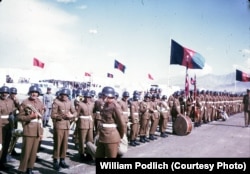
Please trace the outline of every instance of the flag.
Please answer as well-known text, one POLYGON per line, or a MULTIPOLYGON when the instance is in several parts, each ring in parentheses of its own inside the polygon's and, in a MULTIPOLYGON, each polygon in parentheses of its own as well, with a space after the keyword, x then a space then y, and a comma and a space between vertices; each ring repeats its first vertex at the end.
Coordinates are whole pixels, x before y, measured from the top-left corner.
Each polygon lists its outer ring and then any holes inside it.
POLYGON ((250 74, 236 69, 236 80, 239 81, 246 82, 250 82, 250 74))
POLYGON ((87 72, 86 72, 85 71, 85 76, 89 76, 90 78, 91 74, 87 72))
POLYGON ((185 96, 187 97, 189 94, 189 79, 188 74, 186 74, 185 87, 185 96))
POLYGON ((155 80, 154 79, 151 74, 148 74, 148 78, 151 80, 155 80))
POLYGON ((44 68, 45 64, 38 59, 34 57, 33 60, 33 66, 38 66, 36 67, 44 68))
POLYGON ((107 77, 109 78, 113 78, 113 74, 109 73, 107 73, 107 77))
POLYGON ((191 76, 190 83, 193 85, 197 84, 196 83, 196 77, 193 79, 191 76))
POLYGON ((125 73, 126 66, 116 60, 115 60, 114 64, 114 68, 117 69, 118 69, 124 73, 125 73))
POLYGON ((190 69, 203 69, 205 62, 205 58, 204 60, 203 56, 196 52, 190 49, 184 47, 179 44, 173 40, 171 40, 171 51, 170 60, 170 64, 177 64, 183 66, 185 66, 190 69))

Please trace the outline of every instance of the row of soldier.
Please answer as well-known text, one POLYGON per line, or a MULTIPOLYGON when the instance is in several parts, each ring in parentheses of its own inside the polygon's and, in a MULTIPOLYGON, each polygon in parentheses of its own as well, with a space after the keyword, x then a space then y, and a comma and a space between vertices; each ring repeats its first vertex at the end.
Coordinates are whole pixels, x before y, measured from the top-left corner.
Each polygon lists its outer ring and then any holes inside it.
MULTIPOLYGON (((95 91, 78 91, 78 95, 73 103, 70 99, 70 89, 63 89, 59 91, 56 99, 52 100, 51 95, 44 95, 43 102, 38 98, 42 91, 36 86, 31 86, 28 91, 29 97, 20 104, 15 96, 17 92, 16 88, 10 88, 3 86, 0 91, 1 95, 1 116, 2 128, 0 144, 2 144, 0 170, 6 170, 7 155, 14 152, 15 142, 11 144, 12 130, 17 128, 17 120, 21 122, 23 127, 22 137, 23 137, 20 165, 18 169, 20 173, 31 173, 36 159, 36 154, 41 142, 44 128, 48 125, 50 116, 53 121, 53 137, 54 143, 53 147, 54 169, 66 168, 70 167, 65 163, 65 159, 68 146, 69 130, 72 126, 72 124, 76 124, 74 137, 81 160, 85 161, 90 160, 96 157, 115 157, 119 156, 119 150, 125 153, 129 140, 129 145, 134 146, 156 139, 155 133, 159 127, 160 136, 164 138, 167 137, 166 130, 168 121, 171 119, 174 125, 174 121, 179 114, 184 114, 190 116, 196 125, 217 119, 219 119, 221 110, 229 113, 242 112, 242 100, 241 96, 231 96, 218 100, 212 99, 210 93, 197 91, 194 98, 192 92, 186 100, 182 93, 178 91, 171 96, 161 95, 161 90, 151 88, 149 92, 142 94, 135 90, 131 99, 128 91, 124 91, 120 100, 118 100, 118 95, 112 87, 104 87, 97 100, 94 101, 95 91), (100 137, 98 143, 94 144, 96 147, 93 151, 93 143, 96 137, 100 137), (124 149, 119 149, 121 142, 125 144, 124 149)), ((47 94, 51 94, 49 88, 47 94)))

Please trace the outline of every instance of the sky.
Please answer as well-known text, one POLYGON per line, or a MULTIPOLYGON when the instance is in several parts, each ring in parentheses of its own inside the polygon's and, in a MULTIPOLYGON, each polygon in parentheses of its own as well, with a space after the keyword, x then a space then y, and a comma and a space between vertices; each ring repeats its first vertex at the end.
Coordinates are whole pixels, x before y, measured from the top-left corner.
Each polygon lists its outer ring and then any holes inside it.
POLYGON ((170 44, 172 39, 180 44, 201 54, 205 59, 205 67, 200 70, 188 69, 189 74, 199 76, 207 74, 223 75, 234 72, 235 68, 250 72, 250 2, 245 0, 149 0, 33 0, 2 0, 0 4, 0 53, 1 61, 0 68, 17 68, 30 70, 28 76, 37 74, 41 77, 48 78, 62 76, 69 78, 73 77, 78 80, 86 79, 84 72, 92 73, 92 79, 107 79, 107 72, 115 75, 112 80, 123 81, 149 81, 148 73, 154 78, 153 83, 160 79, 170 79, 176 76, 184 77, 186 68, 179 65, 170 65, 170 44), (34 56, 46 64, 44 69, 34 67, 32 63, 34 56), (126 66, 125 74, 114 68, 114 60, 117 60, 126 66))

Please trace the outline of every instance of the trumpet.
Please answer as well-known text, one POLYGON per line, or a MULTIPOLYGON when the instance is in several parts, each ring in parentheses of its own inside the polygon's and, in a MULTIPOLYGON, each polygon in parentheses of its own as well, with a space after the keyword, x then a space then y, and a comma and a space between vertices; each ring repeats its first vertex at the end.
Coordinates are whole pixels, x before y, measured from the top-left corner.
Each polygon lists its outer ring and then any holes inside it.
POLYGON ((38 118, 42 118, 42 114, 32 105, 31 104, 27 104, 26 108, 24 109, 26 114, 29 115, 32 113, 30 112, 35 112, 38 116, 38 118))

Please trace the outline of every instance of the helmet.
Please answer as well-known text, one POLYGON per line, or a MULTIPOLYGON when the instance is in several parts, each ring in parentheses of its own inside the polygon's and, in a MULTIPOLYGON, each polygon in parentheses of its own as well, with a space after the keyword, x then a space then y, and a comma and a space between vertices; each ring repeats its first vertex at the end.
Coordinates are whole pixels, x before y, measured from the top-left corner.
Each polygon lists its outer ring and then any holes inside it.
POLYGON ((107 86, 102 89, 102 94, 107 97, 115 97, 115 92, 114 88, 107 86))
POLYGON ((91 99, 92 95, 91 91, 87 91, 85 92, 84 93, 84 97, 90 97, 91 99))
POLYGON ((70 96, 70 90, 66 88, 64 88, 60 90, 60 94, 58 95, 65 95, 70 96))
POLYGON ((151 98, 152 96, 150 93, 146 93, 144 96, 144 98, 151 98))
POLYGON ((141 97, 137 94, 135 94, 134 96, 133 94, 133 99, 134 101, 138 101, 140 98, 141 97))
POLYGON ((5 86, 2 86, 0 90, 0 93, 9 93, 9 87, 5 86))
POLYGON ((102 92, 99 92, 98 95, 99 98, 102 97, 102 92))
POLYGON ((150 90, 150 92, 155 92, 155 88, 151 87, 150 90))
POLYGON ((117 92, 115 92, 115 97, 118 98, 119 97, 119 93, 117 92))
POLYGON ((133 93, 133 95, 137 95, 135 94, 139 95, 139 91, 135 90, 133 93))
POLYGON ((83 92, 81 89, 77 89, 76 92, 76 96, 82 96, 83 92))
POLYGON ((129 97, 129 92, 125 91, 124 91, 122 95, 124 97, 129 97))
POLYGON ((17 88, 13 87, 12 86, 9 90, 10 94, 17 94, 17 88))
POLYGON ((29 96, 32 92, 37 92, 39 95, 41 93, 41 89, 39 87, 35 86, 30 86, 28 93, 29 96))
POLYGON ((96 95, 96 91, 95 90, 91 90, 90 93, 91 93, 91 97, 94 97, 96 95))
POLYGON ((162 97, 163 100, 167 99, 167 97, 168 96, 164 95, 162 97))

